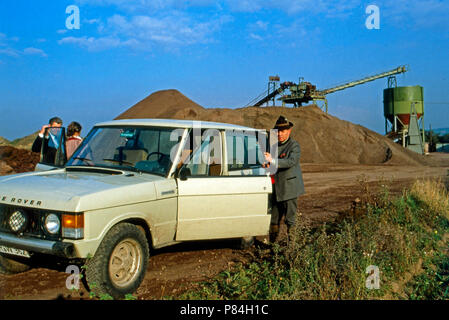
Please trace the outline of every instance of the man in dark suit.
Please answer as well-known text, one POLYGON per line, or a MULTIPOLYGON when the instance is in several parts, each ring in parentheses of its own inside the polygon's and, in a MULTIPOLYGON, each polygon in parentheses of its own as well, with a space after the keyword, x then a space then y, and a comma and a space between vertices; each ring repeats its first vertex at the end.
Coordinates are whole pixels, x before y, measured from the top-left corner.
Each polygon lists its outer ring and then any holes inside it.
POLYGON ((44 125, 41 129, 32 146, 32 151, 39 153, 41 152, 42 144, 44 144, 44 152, 42 162, 48 164, 54 164, 56 155, 59 145, 59 139, 60 129, 55 134, 47 131, 47 135, 44 136, 46 128, 60 128, 63 124, 62 120, 58 117, 54 117, 49 120, 49 124, 44 125))
POLYGON ((289 233, 292 226, 294 226, 296 219, 297 205, 299 196, 305 193, 304 186, 300 164, 300 147, 299 143, 290 137, 293 125, 293 123, 289 122, 284 116, 280 116, 276 122, 274 129, 277 130, 278 144, 278 155, 275 160, 270 153, 265 153, 265 159, 270 165, 271 168, 273 166, 278 169, 274 175, 272 216, 270 230, 270 241, 275 242, 279 233, 279 228, 281 219, 285 214, 285 222, 289 233))

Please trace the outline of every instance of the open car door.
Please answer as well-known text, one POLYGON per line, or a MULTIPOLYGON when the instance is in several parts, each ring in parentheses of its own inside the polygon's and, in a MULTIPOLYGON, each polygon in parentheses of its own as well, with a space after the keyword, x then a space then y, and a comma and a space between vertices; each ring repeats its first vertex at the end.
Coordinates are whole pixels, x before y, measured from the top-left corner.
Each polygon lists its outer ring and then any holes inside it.
POLYGON ((65 127, 51 127, 45 129, 44 137, 41 139, 40 160, 36 167, 35 171, 44 171, 64 167, 67 161, 66 150, 66 145, 65 147, 66 140, 65 127))

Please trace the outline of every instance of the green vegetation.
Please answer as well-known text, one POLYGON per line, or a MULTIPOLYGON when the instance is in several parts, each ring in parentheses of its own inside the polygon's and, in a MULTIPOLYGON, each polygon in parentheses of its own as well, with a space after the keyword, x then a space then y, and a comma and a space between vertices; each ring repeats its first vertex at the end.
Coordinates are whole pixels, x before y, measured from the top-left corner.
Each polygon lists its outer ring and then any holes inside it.
POLYGON ((424 264, 424 272, 419 275, 409 282, 405 290, 408 297, 414 300, 437 300, 442 299, 449 300, 449 255, 447 253, 438 253, 431 259, 424 264))
POLYGON ((448 299, 449 265, 448 241, 449 223, 449 197, 444 185, 440 182, 430 181, 417 181, 410 190, 406 191, 399 197, 391 197, 386 187, 377 195, 370 193, 368 189, 361 202, 335 222, 315 228, 299 225, 292 234, 288 246, 280 246, 276 244, 269 250, 259 249, 257 260, 245 265, 239 264, 220 274, 213 280, 199 284, 196 289, 185 292, 180 298, 189 299, 442 299, 448 299), (374 265, 380 269, 380 289, 368 289, 366 284, 368 277, 367 268, 374 265))

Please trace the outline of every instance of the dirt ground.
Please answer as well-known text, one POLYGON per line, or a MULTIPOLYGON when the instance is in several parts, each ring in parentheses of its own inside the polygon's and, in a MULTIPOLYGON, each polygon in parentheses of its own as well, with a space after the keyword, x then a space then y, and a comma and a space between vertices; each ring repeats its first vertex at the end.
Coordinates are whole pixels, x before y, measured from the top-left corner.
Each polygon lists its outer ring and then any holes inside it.
MULTIPOLYGON (((303 173, 307 195, 300 196, 298 219, 304 219, 314 224, 320 224, 333 219, 346 210, 350 208, 354 200, 362 195, 364 188, 370 188, 374 191, 379 189, 383 185, 388 185, 392 193, 400 194, 404 188, 410 185, 418 178, 441 178, 445 183, 449 183, 449 154, 432 154, 433 160, 438 162, 440 166, 407 166, 328 164, 302 164, 303 173)), ((144 281, 135 294, 138 299, 160 299, 166 296, 177 296, 200 281, 207 280, 236 263, 251 260, 255 249, 238 250, 236 240, 197 242, 180 244, 167 248, 152 251, 148 269, 144 281)), ((15 275, 0 275, 0 299, 88 299, 89 295, 82 285, 80 291, 71 291, 66 288, 66 280, 68 276, 64 271, 66 266, 60 266, 50 269, 41 268, 15 275)), ((264 238, 258 238, 256 244, 262 242, 264 238)))

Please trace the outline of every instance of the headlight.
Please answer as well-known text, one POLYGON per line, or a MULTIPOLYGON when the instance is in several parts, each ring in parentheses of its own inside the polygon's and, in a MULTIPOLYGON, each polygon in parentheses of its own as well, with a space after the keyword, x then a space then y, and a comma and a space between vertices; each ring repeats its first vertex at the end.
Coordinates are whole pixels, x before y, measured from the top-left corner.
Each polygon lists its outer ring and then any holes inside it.
POLYGON ((60 228, 60 221, 57 215, 53 214, 48 214, 45 220, 45 227, 48 232, 53 235, 57 234, 59 232, 60 228))
POLYGON ((12 213, 9 218, 9 225, 12 231, 17 232, 22 232, 25 230, 28 218, 24 211, 18 210, 12 213))

